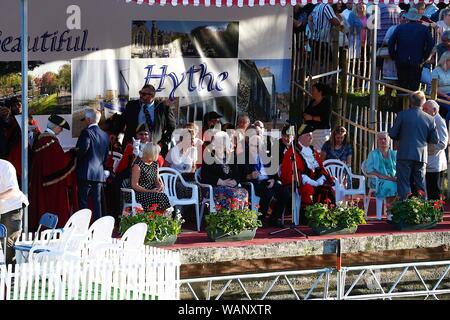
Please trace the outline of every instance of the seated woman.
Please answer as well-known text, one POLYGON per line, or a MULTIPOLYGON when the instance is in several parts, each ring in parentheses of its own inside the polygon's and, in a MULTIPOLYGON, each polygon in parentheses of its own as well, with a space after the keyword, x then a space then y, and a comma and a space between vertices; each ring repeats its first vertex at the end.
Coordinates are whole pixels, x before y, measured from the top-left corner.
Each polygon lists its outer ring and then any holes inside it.
POLYGON ((335 196, 333 188, 334 180, 328 173, 324 167, 319 155, 312 145, 314 128, 305 124, 300 126, 295 146, 295 164, 298 171, 294 174, 293 165, 291 159, 293 152, 292 146, 290 146, 284 155, 281 165, 281 171, 280 178, 284 186, 292 185, 292 178, 294 177, 294 181, 299 183, 298 188, 301 199, 300 224, 308 224, 304 215, 304 208, 315 203, 335 203, 335 196))
POLYGON ((330 159, 335 159, 339 160, 343 162, 349 166, 351 166, 352 154, 352 146, 348 143, 347 130, 341 126, 337 126, 333 131, 330 138, 323 146, 320 154, 322 161, 330 159))
POLYGON ((387 132, 379 132, 377 135, 377 149, 370 152, 365 164, 367 174, 378 177, 378 181, 377 185, 374 178, 369 179, 369 187, 376 189, 375 197, 379 198, 386 198, 388 209, 397 194, 396 165, 396 151, 390 149, 389 146, 390 139, 387 132))
POLYGON ((220 131, 214 135, 211 143, 206 150, 203 159, 201 174, 201 181, 206 184, 213 185, 214 200, 216 205, 225 208, 231 208, 235 205, 242 205, 248 202, 248 193, 246 189, 238 187, 238 182, 241 180, 240 175, 241 173, 237 165, 235 165, 231 140, 227 133, 220 131))
POLYGON ((164 186, 159 176, 157 159, 160 152, 160 146, 152 143, 147 143, 144 147, 142 157, 137 159, 134 163, 131 174, 131 188, 135 191, 136 197, 136 201, 141 204, 145 211, 153 204, 158 204, 158 209, 163 210, 168 208, 171 206, 168 198, 164 191, 164 186))
POLYGON ((169 150, 169 152, 166 157, 166 161, 170 167, 182 173, 189 173, 189 175, 182 175, 185 177, 191 177, 187 179, 193 181, 193 172, 195 172, 198 157, 198 153, 201 152, 201 147, 203 143, 201 139, 197 138, 198 130, 194 123, 188 123, 185 128, 181 130, 181 134, 175 146, 169 150))
POLYGON ((445 51, 447 52, 443 53, 439 60, 438 65, 432 72, 432 79, 438 79, 438 87, 437 91, 439 99, 447 100, 449 104, 445 103, 439 103, 441 112, 441 116, 445 118, 447 124, 450 119, 450 51, 445 51))
MULTIPOLYGON (((198 133, 198 127, 193 123, 188 123, 185 128, 180 130, 180 136, 176 145, 170 149, 166 157, 166 162, 170 168, 172 168, 180 172, 184 180, 192 184, 195 184, 194 174, 197 167, 198 155, 202 150, 203 141, 196 137, 198 133)), ((190 198, 192 195, 192 189, 184 187, 184 186, 178 178, 176 185, 177 195, 180 198, 190 198)))

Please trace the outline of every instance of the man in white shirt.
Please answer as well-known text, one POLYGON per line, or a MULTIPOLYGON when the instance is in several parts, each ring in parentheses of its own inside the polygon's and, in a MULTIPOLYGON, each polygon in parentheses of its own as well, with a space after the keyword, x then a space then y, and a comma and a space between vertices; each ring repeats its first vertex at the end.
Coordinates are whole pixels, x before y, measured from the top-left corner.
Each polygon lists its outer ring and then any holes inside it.
POLYGON ((13 247, 21 232, 22 228, 22 216, 23 214, 22 209, 29 204, 27 197, 19 189, 15 168, 10 162, 0 159, 0 223, 5 225, 8 235, 6 254, 6 263, 9 264, 13 262, 14 258, 14 252, 13 247))
POLYGON ((428 100, 423 106, 423 111, 427 113, 434 118, 439 142, 436 144, 428 144, 427 148, 428 156, 428 161, 426 167, 426 172, 425 179, 426 177, 427 198, 433 200, 439 200, 442 193, 442 184, 444 177, 444 173, 447 168, 447 161, 445 151, 448 145, 448 133, 445 121, 439 114, 439 104, 433 100, 428 100))

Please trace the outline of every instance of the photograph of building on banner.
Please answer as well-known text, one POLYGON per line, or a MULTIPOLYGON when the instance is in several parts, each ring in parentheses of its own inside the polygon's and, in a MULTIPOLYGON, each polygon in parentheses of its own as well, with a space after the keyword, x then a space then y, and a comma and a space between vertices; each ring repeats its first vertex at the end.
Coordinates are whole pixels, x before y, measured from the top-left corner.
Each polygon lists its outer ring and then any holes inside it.
POLYGON ((84 127, 80 120, 83 118, 84 109, 93 108, 102 112, 102 118, 101 122, 111 117, 116 113, 120 114, 124 110, 125 106, 128 101, 129 91, 129 73, 130 69, 129 60, 73 60, 73 101, 72 136, 77 138, 84 127))
POLYGON ((192 21, 132 21, 131 58, 173 58, 177 57, 200 58, 237 58, 238 54, 239 32, 239 25, 238 21, 224 22, 192 21))
MULTIPOLYGON (((31 61, 29 64, 28 89, 29 115, 71 114, 71 65, 70 61, 55 61, 46 63, 41 61, 31 61)), ((21 83, 21 66, 20 62, 10 61, 12 62, 0 62, 0 103, 6 105, 10 99, 21 99, 22 90, 21 83)))
POLYGON ((184 126, 187 122, 193 122, 202 123, 205 114, 213 111, 223 116, 220 120, 222 125, 229 123, 234 124, 236 117, 236 96, 210 97, 188 96, 190 97, 179 97, 178 102, 177 121, 180 126, 184 126))
POLYGON ((237 108, 239 113, 247 113, 252 121, 259 120, 267 122, 271 121, 276 122, 284 123, 289 117, 290 68, 291 60, 287 59, 276 60, 239 60, 239 79, 237 99, 237 108))

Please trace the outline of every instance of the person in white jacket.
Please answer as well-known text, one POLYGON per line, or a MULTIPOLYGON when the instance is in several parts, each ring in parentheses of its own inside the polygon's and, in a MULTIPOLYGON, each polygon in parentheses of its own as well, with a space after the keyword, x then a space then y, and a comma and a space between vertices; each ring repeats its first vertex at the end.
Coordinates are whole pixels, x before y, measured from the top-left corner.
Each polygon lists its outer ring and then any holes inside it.
POLYGON ((448 135, 447 126, 444 119, 439 115, 439 104, 433 100, 428 100, 423 106, 423 110, 434 118, 439 141, 437 144, 428 144, 428 162, 426 168, 426 186, 428 199, 435 200, 439 200, 442 193, 442 184, 444 171, 447 169, 447 161, 445 151, 448 145, 448 135))
POLYGON ((22 228, 22 224, 23 208, 29 205, 29 202, 27 198, 21 191, 19 188, 15 167, 9 162, 0 158, 0 223, 6 226, 7 234, 6 263, 8 264, 15 263, 14 252, 13 246, 20 235, 22 228))

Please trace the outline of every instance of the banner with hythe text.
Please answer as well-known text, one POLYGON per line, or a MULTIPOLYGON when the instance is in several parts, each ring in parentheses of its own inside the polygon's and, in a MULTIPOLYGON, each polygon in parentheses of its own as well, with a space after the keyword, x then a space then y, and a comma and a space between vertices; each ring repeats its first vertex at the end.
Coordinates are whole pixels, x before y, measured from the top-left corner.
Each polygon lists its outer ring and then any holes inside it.
MULTIPOLYGON (((103 121, 115 113, 122 113, 128 101, 139 97, 138 91, 145 84, 152 84, 156 89, 158 98, 167 99, 179 126, 195 121, 201 121, 205 112, 214 111, 224 115, 221 123, 235 123, 238 114, 247 113, 252 120, 284 122, 288 118, 291 60, 292 7, 230 7, 138 6, 115 0, 42 0, 29 2, 29 37, 28 42, 29 64, 29 112, 38 122, 41 130, 45 129, 49 114, 60 114, 71 124, 71 130, 62 132, 60 139, 65 148, 73 147, 82 128, 80 121, 86 108, 95 108, 102 111, 103 121)), ((1 1, 0 9, 0 105, 8 104, 8 99, 21 96, 20 1, 1 1)))

